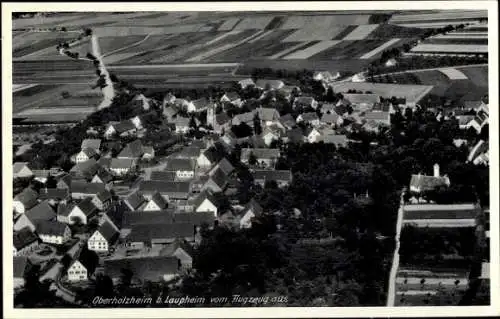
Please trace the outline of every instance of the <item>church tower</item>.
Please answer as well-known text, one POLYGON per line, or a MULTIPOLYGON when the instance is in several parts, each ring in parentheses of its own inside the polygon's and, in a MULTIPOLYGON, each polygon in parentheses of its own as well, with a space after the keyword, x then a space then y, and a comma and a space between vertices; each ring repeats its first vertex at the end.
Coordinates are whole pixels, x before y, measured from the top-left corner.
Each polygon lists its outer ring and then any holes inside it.
POLYGON ((207 126, 210 125, 212 126, 212 129, 215 129, 215 119, 216 105, 217 104, 213 103, 211 96, 210 98, 209 105, 207 111, 207 118, 206 120, 207 126))

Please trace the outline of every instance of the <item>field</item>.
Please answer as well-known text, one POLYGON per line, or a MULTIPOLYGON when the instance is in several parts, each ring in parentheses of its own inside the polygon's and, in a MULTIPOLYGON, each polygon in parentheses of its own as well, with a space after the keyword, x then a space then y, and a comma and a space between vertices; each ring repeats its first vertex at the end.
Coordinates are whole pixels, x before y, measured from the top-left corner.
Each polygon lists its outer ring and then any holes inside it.
POLYGON ((477 23, 483 19, 487 19, 488 16, 487 11, 483 11, 447 10, 445 11, 440 11, 432 13, 408 14, 394 14, 389 21, 390 24, 395 24, 400 26, 420 28, 428 28, 443 27, 449 25, 454 25, 472 23, 477 23))
POLYGON ((386 97, 390 97, 394 96, 399 97, 405 96, 408 103, 416 103, 426 95, 432 88, 432 86, 424 85, 411 85, 393 84, 371 83, 358 83, 345 82, 341 83, 335 84, 332 87, 335 92, 346 92, 350 89, 360 90, 364 92, 366 91, 370 91, 380 96, 386 97))

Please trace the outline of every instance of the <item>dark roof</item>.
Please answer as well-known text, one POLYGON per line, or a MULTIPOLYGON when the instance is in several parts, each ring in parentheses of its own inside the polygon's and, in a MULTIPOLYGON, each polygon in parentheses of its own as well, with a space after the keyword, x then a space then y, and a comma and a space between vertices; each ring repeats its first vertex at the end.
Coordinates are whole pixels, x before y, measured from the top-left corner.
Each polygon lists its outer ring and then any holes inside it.
POLYGON ((434 189, 440 186, 446 186, 447 184, 447 180, 445 177, 441 177, 429 176, 418 174, 413 174, 411 178, 410 184, 410 188, 411 187, 419 188, 422 191, 429 191, 434 189))
POLYGON ((334 109, 335 113, 340 114, 338 115, 343 115, 347 113, 348 113, 349 110, 348 105, 342 104, 337 104, 334 109))
POLYGON ((51 220, 55 218, 56 214, 52 208, 48 203, 48 201, 43 201, 26 212, 25 211, 26 218, 27 216, 29 220, 33 222, 40 220, 51 220))
POLYGON ((70 194, 68 189, 48 188, 41 188, 39 192, 39 199, 44 200, 49 200, 51 199, 60 200, 68 198, 70 194))
POLYGON ((35 233, 33 233, 29 227, 24 227, 18 231, 13 233, 13 246, 18 250, 19 250, 39 240, 35 233))
POLYGON ((168 158, 165 170, 168 171, 194 171, 195 167, 194 161, 190 159, 176 158, 168 158))
POLYGON ((92 158, 84 162, 77 163, 71 170, 71 172, 79 172, 83 174, 87 174, 92 176, 96 174, 100 169, 101 168, 100 166, 95 159, 92 158))
POLYGON ((111 244, 118 238, 119 234, 119 233, 115 228, 110 222, 106 220, 101 224, 97 230, 106 240, 109 244, 111 244))
POLYGON ((214 163, 220 161, 223 157, 224 155, 219 152, 215 147, 211 147, 209 148, 203 152, 204 156, 211 162, 214 163))
POLYGON ((321 117, 321 121, 325 123, 330 123, 328 124, 336 123, 338 120, 340 116, 334 112, 332 113, 326 113, 321 117))
POLYGON ((209 103, 208 99, 204 97, 202 97, 202 98, 192 101, 192 103, 195 107, 198 110, 207 107, 209 103))
POLYGON ((120 134, 131 130, 135 130, 136 128, 134 124, 129 120, 125 120, 125 121, 120 122, 113 125, 114 128, 118 134, 120 134))
POLYGON ((93 204, 92 199, 91 197, 88 197, 83 200, 77 205, 79 208, 87 217, 97 212, 97 207, 93 204))
POLYGON ((101 183, 91 183, 84 181, 73 181, 71 185, 71 192, 74 193, 90 194, 95 195, 105 190, 105 184, 101 183))
POLYGON ((464 204, 425 204, 407 205, 403 207, 403 219, 407 220, 418 219, 468 219, 475 218, 480 211, 480 208, 476 205, 472 203, 466 203, 464 204))
POLYGON ((28 209, 36 205, 37 203, 38 193, 31 188, 30 189, 29 187, 24 189, 21 193, 17 194, 14 198, 14 200, 18 201, 24 204, 25 208, 28 209))
POLYGON ((110 183, 108 182, 112 181, 113 177, 108 171, 104 170, 102 170, 96 174, 103 183, 110 183))
POLYGON ((41 220, 43 221, 37 221, 35 227, 36 225, 36 230, 38 234, 48 235, 59 236, 63 236, 64 233, 67 226, 65 223, 63 223, 56 221, 47 221, 41 220))
POLYGON ((190 182, 174 182, 152 181, 142 181, 139 186, 139 191, 143 193, 153 193, 158 192, 163 195, 167 195, 174 198, 182 198, 187 197, 190 190, 190 182))
POLYGON ((191 223, 177 223, 173 224, 171 223, 169 224, 140 224, 132 225, 130 234, 125 238, 130 242, 149 242, 156 239, 167 239, 186 238, 190 238, 194 237, 195 233, 195 225, 191 223))
POLYGON ((104 167, 109 168, 111 164, 112 158, 110 157, 102 157, 98 160, 98 164, 102 167, 104 167))
POLYGON ((209 225, 213 224, 215 220, 215 215, 211 212, 198 212, 194 213, 190 212, 186 212, 184 213, 176 213, 173 215, 174 219, 174 224, 179 223, 190 223, 197 226, 201 226, 203 224, 209 224, 209 225))
POLYGON ((194 255, 194 250, 192 246, 184 240, 182 239, 177 239, 171 243, 165 246, 159 253, 160 256, 173 256, 173 255, 178 249, 182 249, 185 252, 192 258, 194 255))
POLYGON ((300 96, 302 97, 297 97, 294 102, 295 104, 304 105, 308 105, 308 106, 312 105, 315 101, 316 100, 312 97, 304 96, 300 96))
POLYGON ((295 128, 287 131, 287 136, 290 141, 294 143, 300 143, 304 142, 304 134, 301 128, 295 128))
MULTIPOLYGON (((95 269, 98 265, 98 261, 96 261, 96 255, 85 247, 80 251, 80 252, 78 256, 78 261, 84 266, 87 271, 87 274, 90 275, 94 273, 95 269)), ((72 265, 76 260, 71 263, 72 265)))
POLYGON ((26 167, 30 168, 28 162, 15 162, 13 165, 13 172, 14 174, 19 172, 20 171, 25 167, 26 167))
POLYGON ((128 197, 124 199, 124 201, 128 207, 132 210, 136 210, 143 202, 144 204, 145 199, 136 191, 128 196, 128 197))
POLYGON ((205 199, 208 199, 209 201, 215 205, 216 205, 216 203, 215 199, 212 194, 206 191, 202 191, 197 197, 196 196, 192 202, 194 209, 195 209, 205 201, 205 199))
POLYGON ((171 182, 175 181, 176 177, 176 172, 172 171, 152 171, 150 176, 150 180, 157 181, 167 181, 171 182))
POLYGON ((82 150, 86 148, 91 148, 98 151, 101 145, 101 139, 84 139, 81 144, 81 148, 82 150))
POLYGON ((24 256, 14 256, 13 259, 13 272, 14 278, 24 278, 25 274, 29 267, 30 263, 28 258, 24 256))
POLYGON ((122 228, 129 228, 133 225, 138 225, 147 224, 145 225, 154 224, 170 224, 174 222, 174 209, 166 209, 166 210, 146 212, 140 211, 128 211, 123 214, 122 224, 122 228))
POLYGON ((240 99, 240 97, 237 92, 225 92, 225 94, 224 94, 230 101, 234 101, 240 99))
POLYGON ((113 158, 111 161, 110 169, 131 169, 134 164, 134 159, 130 158, 113 158))
POLYGON ((117 158, 138 158, 142 156, 143 152, 143 147, 142 142, 138 139, 130 143, 118 154, 117 158))
POLYGON ((184 148, 178 153, 176 155, 177 158, 195 158, 199 156, 200 154, 201 149, 200 147, 196 147, 190 146, 191 147, 186 147, 184 148))
POLYGON ((166 209, 168 205, 168 203, 161 194, 157 192, 152 197, 151 201, 153 201, 160 209, 161 210, 166 209))
POLYGON ((296 126, 296 122, 292 115, 291 114, 287 114, 285 115, 284 115, 279 118, 279 122, 283 125, 285 126, 292 127, 296 126))
POLYGON ((311 121, 319 119, 317 113, 313 112, 307 112, 309 113, 304 113, 300 115, 304 122, 305 121, 311 121))
POLYGON ((179 271, 179 261, 176 257, 168 256, 156 256, 152 257, 127 258, 119 259, 106 259, 104 262, 105 273, 112 278, 119 278, 123 276, 123 271, 126 270, 130 271, 134 277, 138 278, 143 281, 148 280, 155 282, 160 281, 165 274, 177 274, 179 271))
POLYGON ((112 199, 112 196, 110 192, 106 189, 97 194, 97 198, 102 202, 104 202, 112 199))
POLYGON ((218 186, 222 189, 226 186, 227 182, 227 175, 219 168, 212 173, 209 179, 210 180, 211 180, 218 186))
POLYGON ((218 125, 222 125, 232 120, 231 119, 226 113, 220 113, 215 116, 215 120, 218 125))
POLYGON ((252 174, 255 180, 261 180, 272 181, 270 180, 279 181, 291 181, 292 179, 292 175, 291 171, 287 170, 253 170, 252 174))
POLYGON ((381 120, 388 120, 390 119, 390 115, 389 112, 378 111, 375 111, 371 112, 366 112, 364 117, 368 120, 376 120, 374 121, 381 120))
POLYGON ((91 158, 97 155, 97 151, 95 149, 91 148, 87 148, 89 147, 82 149, 81 151, 86 154, 87 157, 90 158, 91 158))
MULTIPOLYGON (((234 166, 224 157, 216 166, 215 168, 220 168, 226 175, 230 175, 234 170, 234 166)), ((215 172, 215 170, 214 170, 211 172, 215 172)))
POLYGON ((257 148, 243 148, 241 152, 241 158, 243 159, 247 159, 251 156, 249 155, 252 154, 258 159, 275 159, 279 157, 280 153, 279 149, 257 148))
POLYGON ((244 214, 250 210, 252 210, 255 215, 258 216, 261 214, 262 214, 263 210, 262 206, 254 199, 252 198, 245 206, 242 212, 244 214))
POLYGON ((390 112, 391 102, 386 100, 383 102, 376 102, 373 106, 372 110, 377 111, 390 112))

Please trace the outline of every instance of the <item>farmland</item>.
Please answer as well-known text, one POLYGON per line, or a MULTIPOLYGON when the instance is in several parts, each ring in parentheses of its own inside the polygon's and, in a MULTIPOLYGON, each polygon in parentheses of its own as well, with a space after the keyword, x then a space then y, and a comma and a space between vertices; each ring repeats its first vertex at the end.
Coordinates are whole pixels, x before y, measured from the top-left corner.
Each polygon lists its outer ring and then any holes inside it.
POLYGON ((332 85, 334 92, 346 92, 350 89, 354 89, 360 91, 370 91, 374 94, 385 97, 400 96, 406 97, 407 103, 418 103, 432 88, 432 86, 426 85, 413 85, 393 84, 371 83, 356 83, 345 82, 332 85))

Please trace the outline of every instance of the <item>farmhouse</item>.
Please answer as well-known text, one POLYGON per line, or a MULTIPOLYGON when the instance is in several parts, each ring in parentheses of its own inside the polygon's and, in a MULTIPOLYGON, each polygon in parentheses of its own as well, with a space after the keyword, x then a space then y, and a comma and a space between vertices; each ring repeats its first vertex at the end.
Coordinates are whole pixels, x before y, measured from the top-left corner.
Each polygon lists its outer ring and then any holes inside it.
POLYGON ((90 148, 84 148, 77 154, 75 159, 76 163, 79 163, 87 161, 90 159, 95 158, 99 155, 97 153, 94 149, 90 148))
POLYGON ((197 161, 197 166, 202 170, 206 170, 210 168, 220 161, 224 156, 214 147, 210 147, 198 156, 197 161))
POLYGON ((258 164, 263 165, 269 167, 273 167, 277 160, 280 156, 280 152, 279 149, 255 148, 244 148, 241 152, 241 161, 245 164, 249 164, 251 156, 254 156, 258 164))
POLYGON ((147 257, 130 258, 116 259, 105 259, 104 264, 105 274, 112 278, 113 282, 116 283, 122 278, 123 270, 127 270, 133 275, 132 280, 140 282, 146 281, 157 282, 168 281, 176 277, 180 272, 180 265, 177 257, 169 256, 156 256, 152 257, 147 257))
POLYGON ((29 227, 25 227, 13 233, 13 256, 25 256, 29 255, 38 248, 40 244, 40 240, 35 234, 29 227))
POLYGON ((33 176, 32 170, 30 168, 28 163, 26 162, 17 162, 13 164, 13 178, 25 178, 33 176))
POLYGON ((411 178, 410 185, 410 191, 416 193, 420 193, 433 190, 440 186, 450 186, 450 179, 446 176, 441 176, 440 173, 439 165, 435 163, 434 168, 434 175, 430 176, 419 174, 413 174, 411 178))
POLYGON ((167 201, 176 200, 188 199, 191 190, 191 186, 190 182, 173 182, 151 181, 142 181, 139 185, 139 191, 147 200, 151 199, 153 195, 158 191, 167 201))
POLYGON ((255 84, 256 87, 260 89, 266 90, 277 90, 283 88, 285 85, 283 81, 279 80, 271 80, 259 79, 255 84))
POLYGON ((137 139, 137 140, 134 141, 127 144, 125 148, 118 154, 117 158, 120 159, 137 159, 141 158, 144 153, 144 147, 141 141, 137 139))
POLYGON ((38 193, 32 189, 30 188, 25 188, 22 192, 16 195, 13 200, 13 209, 15 213, 20 214, 24 213, 28 210, 33 207, 37 204, 38 193))
POLYGON ((294 108, 301 107, 305 108, 309 107, 315 109, 317 109, 318 105, 318 102, 312 97, 304 96, 299 97, 295 98, 293 105, 294 108))
POLYGON ((255 82, 250 78, 246 79, 244 79, 239 81, 238 83, 242 89, 244 89, 249 86, 255 86, 255 82))
POLYGON ((235 92, 227 92, 221 97, 220 102, 224 103, 224 102, 233 104, 234 105, 238 107, 239 107, 242 105, 243 101, 242 101, 240 96, 235 92))
POLYGON ((96 206, 98 210, 103 211, 107 210, 109 206, 110 206, 112 201, 112 197, 111 193, 107 190, 106 189, 100 192, 92 198, 92 203, 96 206))
POLYGON ((89 255, 88 251, 83 250, 79 255, 78 258, 73 261, 68 268, 67 273, 68 281, 73 282, 77 282, 87 280, 94 273, 96 266, 96 262, 92 260, 91 256, 89 255))
POLYGON ((168 244, 173 242, 177 239, 182 239, 193 243, 195 236, 195 225, 192 223, 174 223, 162 224, 156 223, 154 224, 141 224, 131 225, 130 232, 125 239, 126 243, 131 245, 133 247, 143 247, 149 244, 152 246, 168 244))
POLYGON ((409 224, 416 227, 447 228, 475 227, 476 223, 476 218, 481 209, 475 204, 469 203, 467 204, 428 204, 406 205, 403 208, 403 224, 409 224))
POLYGON ((254 179, 254 183, 258 184, 264 187, 266 182, 271 182, 273 181, 277 183, 278 187, 284 187, 289 185, 292 181, 292 175, 291 171, 287 170, 253 170, 252 173, 254 179))
POLYGON ((88 249, 100 253, 107 253, 110 247, 115 243, 119 236, 119 233, 115 227, 108 221, 104 221, 94 233, 90 237, 87 243, 88 249))
POLYGON ((278 119, 278 123, 286 129, 290 130, 296 127, 296 122, 292 115, 291 114, 287 114, 283 116, 282 116, 278 119))
POLYGON ((214 193, 218 193, 224 191, 224 190, 227 185, 228 181, 227 182, 227 177, 221 169, 216 169, 212 174, 207 176, 207 175, 201 177, 200 180, 203 184, 201 188, 202 192, 204 190, 208 190, 214 193))
POLYGON ((263 131, 260 136, 264 142, 265 145, 269 147, 274 141, 278 141, 280 139, 281 135, 279 130, 274 127, 266 127, 263 131))
POLYGON ((102 168, 97 162, 95 159, 89 159, 89 160, 75 164, 71 169, 69 173, 74 178, 89 179, 102 169, 102 168))
POLYGON ((467 161, 471 162, 475 165, 488 164, 489 160, 489 143, 483 140, 479 140, 476 145, 472 148, 468 156, 467 161))
POLYGON ((136 127, 130 120, 126 120, 118 123, 110 123, 105 130, 104 135, 104 137, 108 139, 115 135, 117 135, 121 137, 130 136, 136 133, 136 127))
POLYGON ((84 139, 81 144, 81 150, 88 148, 93 149, 96 153, 100 153, 101 143, 101 139, 84 139))
POLYGON ((194 253, 191 245, 184 240, 176 239, 173 243, 169 244, 159 252, 159 256, 171 257, 175 257, 179 260, 181 265, 181 269, 187 270, 192 268, 193 258, 194 253))
POLYGON ((36 229, 36 222, 43 220, 54 220, 56 217, 56 213, 49 204, 48 201, 43 201, 37 205, 27 211, 19 217, 16 221, 14 225, 14 230, 18 231, 26 227, 27 227, 33 231, 37 230, 36 229))
POLYGON ((254 114, 255 112, 257 113, 260 120, 261 120, 261 124, 268 126, 272 125, 274 123, 279 120, 280 116, 279 112, 276 109, 272 108, 265 108, 259 107, 258 109, 254 110, 254 114))
POLYGON ((106 170, 101 170, 94 175, 91 180, 91 183, 98 183, 105 184, 108 189, 110 188, 113 180, 113 176, 106 170))
POLYGON ((146 212, 153 211, 159 211, 164 210, 168 207, 168 203, 165 199, 161 194, 157 192, 157 193, 153 194, 151 198, 145 205, 142 209, 142 210, 146 212))
POLYGON ((304 113, 299 115, 296 120, 297 123, 301 123, 301 122, 314 126, 319 126, 320 122, 320 121, 317 114, 314 112, 307 112, 309 113, 304 113))
POLYGON ((235 170, 233 165, 224 157, 224 158, 220 160, 217 164, 209 173, 209 175, 213 175, 219 168, 226 176, 230 176, 234 171, 235 170))
POLYGON ((332 113, 327 113, 323 114, 320 120, 320 124, 323 124, 337 127, 342 125, 344 121, 344 119, 334 111, 330 112, 332 113))
POLYGON ((174 158, 169 158, 167 161, 165 171, 175 172, 177 179, 181 180, 185 180, 193 178, 195 173, 195 167, 196 163, 190 159, 174 158))
POLYGON ((132 193, 127 197, 123 200, 123 201, 126 206, 130 211, 134 211, 138 210, 140 206, 142 206, 145 201, 144 197, 138 192, 137 191, 132 193))
POLYGON ((117 176, 121 176, 126 174, 130 172, 135 166, 135 160, 133 159, 125 159, 113 158, 111 162, 110 169, 113 174, 117 176))
POLYGON ((215 132, 221 134, 230 129, 231 125, 231 121, 232 119, 226 114, 228 113, 220 113, 215 116, 215 118, 213 128, 215 132))
POLYGON ((253 218, 261 216, 263 212, 263 208, 253 199, 251 199, 246 205, 240 213, 240 220, 239 222, 240 228, 244 229, 251 228, 252 226, 252 220, 253 218))
POLYGON ((206 191, 202 191, 193 201, 193 206, 196 213, 208 212, 212 213, 214 217, 217 217, 218 210, 217 205, 217 203, 214 197, 210 193, 206 191))
POLYGON ((232 124, 233 126, 237 126, 243 123, 245 123, 251 127, 253 127, 253 121, 255 114, 254 112, 245 112, 247 113, 238 114, 234 116, 232 120, 232 124))
POLYGON ((86 225, 90 219, 96 215, 98 211, 97 207, 94 204, 92 198, 89 197, 81 201, 80 203, 67 206, 66 205, 58 207, 57 220, 62 223, 71 224, 80 223, 86 225))
POLYGON ((187 111, 190 113, 198 113, 207 110, 208 106, 209 106, 210 102, 207 98, 203 97, 202 98, 189 102, 187 106, 187 111))
POLYGON ((106 189, 106 185, 105 184, 97 183, 89 183, 85 181, 81 181, 79 180, 77 181, 73 181, 71 187, 71 195, 73 199, 81 199, 90 198, 95 196, 106 189))
POLYGON ((69 227, 64 223, 56 221, 39 221, 36 226, 38 235, 42 241, 42 242, 46 243, 59 245, 63 244, 69 240, 71 236, 71 231, 69 227))
POLYGON ((368 121, 373 121, 379 124, 388 125, 389 127, 390 123, 390 113, 388 112, 373 111, 371 112, 366 112, 364 116, 365 120, 368 121))

